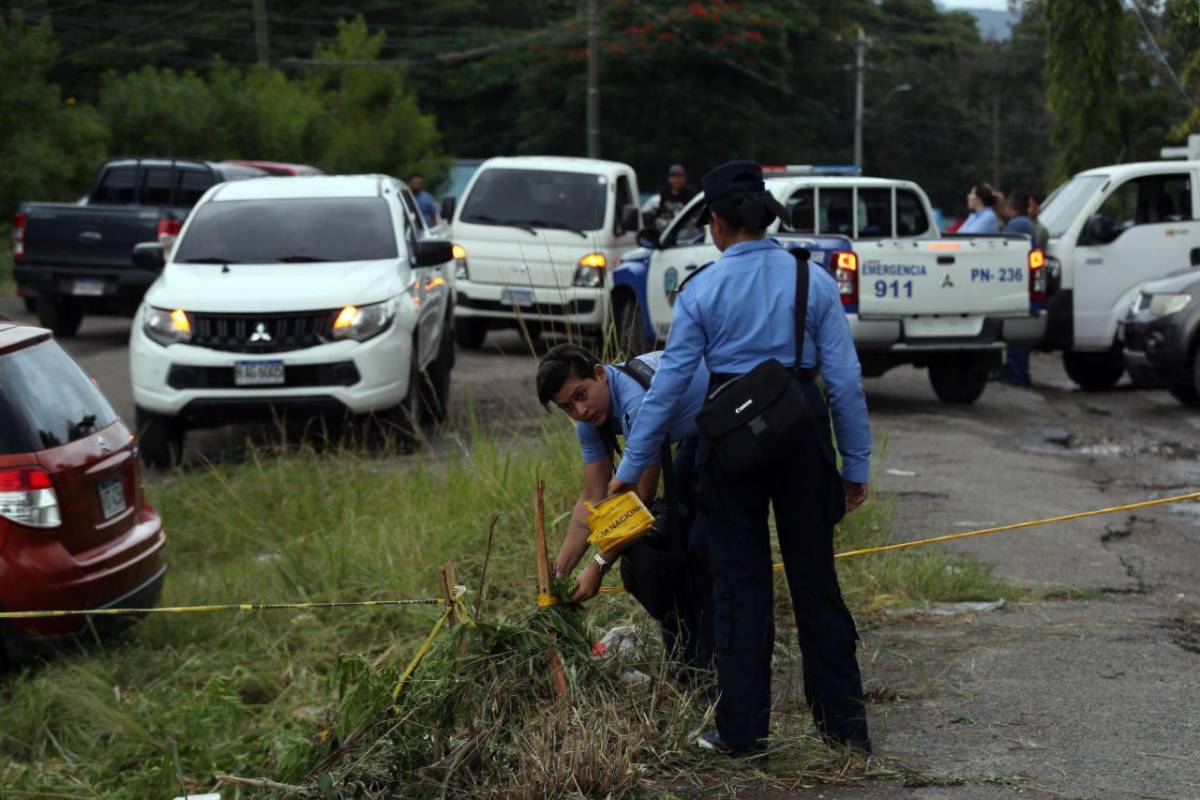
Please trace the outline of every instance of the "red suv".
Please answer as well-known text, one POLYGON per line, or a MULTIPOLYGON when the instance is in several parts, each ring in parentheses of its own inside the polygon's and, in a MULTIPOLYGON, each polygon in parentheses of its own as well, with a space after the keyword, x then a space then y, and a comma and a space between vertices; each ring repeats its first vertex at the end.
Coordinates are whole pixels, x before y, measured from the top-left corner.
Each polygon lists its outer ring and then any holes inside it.
MULTIPOLYGON (((93 381, 46 329, 17 325, 0 316, 0 610, 92 609, 114 607, 149 607, 157 601, 165 573, 165 534, 160 516, 143 495, 136 440, 93 381)), ((0 621, 0 663, 87 630, 87 618, 78 616, 0 621)), ((96 617, 98 629, 110 628, 126 617, 96 617)))

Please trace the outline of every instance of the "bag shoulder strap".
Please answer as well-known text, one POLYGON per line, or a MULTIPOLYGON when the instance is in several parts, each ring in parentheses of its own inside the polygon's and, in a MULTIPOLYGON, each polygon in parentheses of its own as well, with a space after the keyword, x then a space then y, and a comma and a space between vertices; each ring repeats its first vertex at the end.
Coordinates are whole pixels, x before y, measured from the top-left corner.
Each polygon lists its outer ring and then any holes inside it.
MULTIPOLYGON (((649 391, 656 369, 636 356, 622 363, 614 365, 617 370, 632 377, 644 390, 649 391)), ((664 484, 664 493, 673 512, 676 487, 674 479, 671 445, 668 437, 664 442, 660 455, 661 468, 664 484)), ((669 537, 672 547, 677 547, 679 543, 676 514, 668 513, 669 537)), ((615 434, 612 446, 616 447, 615 434)))
POLYGON ((794 372, 800 370, 804 349, 805 328, 807 319, 807 306, 809 294, 809 250, 802 248, 798 248, 790 251, 796 262, 797 271, 795 305, 795 324, 796 354, 793 366, 794 372))

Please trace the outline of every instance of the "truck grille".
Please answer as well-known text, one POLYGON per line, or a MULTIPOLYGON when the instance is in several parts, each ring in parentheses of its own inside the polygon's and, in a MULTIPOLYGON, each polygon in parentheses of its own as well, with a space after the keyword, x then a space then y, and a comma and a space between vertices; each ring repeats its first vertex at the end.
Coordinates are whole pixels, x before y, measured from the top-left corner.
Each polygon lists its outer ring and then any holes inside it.
POLYGON ((217 350, 244 353, 273 353, 309 348, 325 342, 330 331, 337 311, 318 311, 295 314, 215 314, 193 313, 189 315, 192 326, 191 345, 217 350))

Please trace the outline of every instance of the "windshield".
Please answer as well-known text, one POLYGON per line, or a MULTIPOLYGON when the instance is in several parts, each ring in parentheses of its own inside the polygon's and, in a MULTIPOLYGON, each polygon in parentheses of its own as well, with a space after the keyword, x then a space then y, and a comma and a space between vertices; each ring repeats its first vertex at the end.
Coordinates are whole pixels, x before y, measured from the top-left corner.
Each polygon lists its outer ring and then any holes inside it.
POLYGON ((593 231, 604 227, 608 181, 604 176, 582 173, 516 169, 488 169, 481 174, 471 189, 460 217, 460 221, 477 224, 502 225, 526 228, 553 228, 580 231, 593 231))
POLYGON ((1057 238, 1062 236, 1094 193, 1108 178, 1104 175, 1087 175, 1075 177, 1057 188, 1046 201, 1039 213, 1038 219, 1046 228, 1050 238, 1057 238))
POLYGON ((209 202, 197 209, 173 258, 174 262, 217 263, 341 262, 397 258, 398 252, 390 209, 383 198, 335 198, 331 199, 279 199, 209 202))

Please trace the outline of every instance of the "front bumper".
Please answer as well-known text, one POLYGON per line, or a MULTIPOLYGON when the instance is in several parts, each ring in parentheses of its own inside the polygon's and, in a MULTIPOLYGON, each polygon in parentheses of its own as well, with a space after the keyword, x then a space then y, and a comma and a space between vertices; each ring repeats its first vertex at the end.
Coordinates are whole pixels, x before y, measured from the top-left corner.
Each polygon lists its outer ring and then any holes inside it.
POLYGON ((159 345, 144 334, 140 318, 134 321, 130 343, 130 357, 134 399, 137 406, 162 415, 185 418, 197 426, 234 418, 270 416, 276 410, 294 408, 308 412, 341 410, 359 414, 381 411, 400 405, 408 393, 413 336, 398 317, 385 332, 365 342, 339 341, 296 350, 259 355, 215 350, 185 344, 159 345), (283 361, 286 384, 239 388, 233 384, 234 365, 237 361, 283 361))
POLYGON ((508 287, 498 284, 475 283, 469 280, 458 280, 456 284, 455 317, 466 319, 483 319, 493 321, 497 327, 518 324, 521 320, 599 329, 603 326, 608 312, 608 287, 587 288, 583 287, 508 287), (505 288, 532 292, 533 304, 523 307, 514 306, 502 299, 505 288))
POLYGON ((1190 348, 1183 330, 1174 316, 1156 317, 1140 316, 1119 322, 1118 335, 1123 344, 1126 363, 1135 368, 1148 368, 1161 377, 1170 381, 1177 379, 1191 381, 1190 348))

